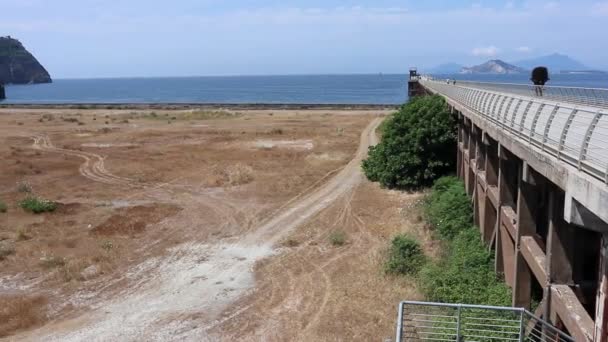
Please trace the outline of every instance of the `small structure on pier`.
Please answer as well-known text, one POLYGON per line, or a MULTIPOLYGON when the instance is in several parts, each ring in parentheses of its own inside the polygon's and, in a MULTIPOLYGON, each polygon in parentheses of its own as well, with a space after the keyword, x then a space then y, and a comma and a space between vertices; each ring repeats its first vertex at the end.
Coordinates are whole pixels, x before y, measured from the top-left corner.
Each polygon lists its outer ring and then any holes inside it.
POLYGON ((417 71, 417 68, 413 67, 409 69, 408 92, 408 97, 411 98, 416 96, 425 95, 426 91, 424 87, 423 87, 419 84, 420 76, 417 71))
POLYGON ((0 82, 0 101, 4 100, 6 97, 4 85, 0 82))

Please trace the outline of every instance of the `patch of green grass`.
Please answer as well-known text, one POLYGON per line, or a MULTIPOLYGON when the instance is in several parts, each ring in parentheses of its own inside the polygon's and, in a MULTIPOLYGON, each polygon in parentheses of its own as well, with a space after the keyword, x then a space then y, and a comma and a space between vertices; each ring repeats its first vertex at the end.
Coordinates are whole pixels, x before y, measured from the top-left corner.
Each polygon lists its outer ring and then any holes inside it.
POLYGON ((53 212, 57 208, 57 204, 54 202, 36 197, 32 196, 28 196, 20 202, 19 201, 19 206, 25 210, 37 214, 47 212, 53 212))
POLYGON ((409 275, 418 273, 418 272, 425 262, 425 257, 422 249, 419 243, 414 239, 406 235, 397 235, 392 240, 388 255, 388 259, 385 264, 385 271, 392 274, 409 275))
POLYGON ((494 271, 493 253, 489 252, 482 242, 478 229, 473 226, 472 217, 473 211, 468 197, 465 192, 463 183, 455 177, 443 177, 436 181, 425 203, 425 216, 445 246, 445 251, 438 261, 425 263, 418 275, 420 288, 428 301, 505 306, 511 305, 511 294, 506 284, 498 279, 494 271))
POLYGON ((469 198, 461 181, 455 177, 448 176, 438 179, 435 183, 430 194, 427 198, 425 205, 425 213, 427 220, 434 228, 441 238, 451 240, 460 232, 473 226, 473 209, 469 198))
POLYGON ((343 246, 346 242, 346 238, 347 240, 346 234, 342 231, 334 231, 330 233, 329 238, 330 243, 334 246, 343 246))

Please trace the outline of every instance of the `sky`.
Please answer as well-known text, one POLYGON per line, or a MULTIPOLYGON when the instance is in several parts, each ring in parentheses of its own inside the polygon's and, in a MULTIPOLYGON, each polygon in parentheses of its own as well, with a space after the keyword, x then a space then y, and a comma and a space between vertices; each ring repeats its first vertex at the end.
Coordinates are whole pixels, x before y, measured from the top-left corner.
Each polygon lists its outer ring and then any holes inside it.
POLYGON ((0 0, 0 36, 10 35, 20 40, 56 78, 128 77, 228 75, 376 73, 405 73, 412 65, 422 69, 449 62, 471 65, 495 58, 513 61, 559 52, 570 56, 593 68, 608 69, 608 0, 551 1, 547 0, 513 1, 491 0, 484 1, 430 0, 307 0, 257 0, 0 0))

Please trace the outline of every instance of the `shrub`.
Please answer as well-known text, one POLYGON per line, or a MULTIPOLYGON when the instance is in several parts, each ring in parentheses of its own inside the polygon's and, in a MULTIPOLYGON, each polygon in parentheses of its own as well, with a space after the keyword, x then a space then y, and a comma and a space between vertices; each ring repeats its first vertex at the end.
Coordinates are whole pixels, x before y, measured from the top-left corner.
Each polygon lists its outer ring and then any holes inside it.
POLYGON ((334 231, 330 233, 329 238, 330 243, 334 246, 343 246, 346 242, 346 234, 342 231, 334 231))
POLYGON ((385 265, 385 271, 389 273, 405 275, 412 274, 416 274, 424 263, 425 258, 422 249, 417 241, 406 235, 398 235, 393 238, 389 252, 388 259, 385 265))
POLYGON ((418 278, 421 290, 429 301, 506 306, 511 304, 511 298, 509 290, 505 284, 497 279, 494 270, 493 254, 484 246, 477 228, 473 227, 472 218, 472 210, 470 201, 464 190, 464 184, 455 177, 444 177, 436 181, 426 202, 425 213, 429 222, 446 245, 446 251, 438 262, 426 263, 420 271, 418 278))
POLYGON ((391 188, 414 189, 429 185, 437 178, 444 175, 453 170, 455 164, 456 132, 456 127, 454 118, 448 111, 444 100, 439 96, 416 97, 403 106, 382 125, 382 139, 380 143, 369 150, 368 157, 363 163, 363 169, 369 180, 380 182, 383 186, 391 188))
POLYGON ((506 285, 497 279, 494 270, 493 254, 484 247, 477 229, 468 229, 459 233, 449 245, 448 252, 440 262, 427 264, 421 270, 419 279, 420 287, 425 295, 427 300, 441 302, 509 306, 511 302, 510 292, 506 285))
POLYGON ((38 197, 29 196, 27 197, 19 203, 20 207, 27 211, 33 212, 33 213, 37 214, 45 212, 51 212, 55 210, 57 206, 54 202, 38 198, 38 197))
POLYGON ((425 206, 425 213, 428 221, 433 227, 440 237, 446 239, 453 239, 459 232, 472 226, 473 222, 473 210, 469 198, 466 193, 463 183, 459 181, 456 177, 443 177, 438 180, 433 187, 431 193, 427 198, 425 206))
POLYGON ((0 201, 0 213, 4 213, 6 212, 8 208, 6 204, 4 202, 0 201))

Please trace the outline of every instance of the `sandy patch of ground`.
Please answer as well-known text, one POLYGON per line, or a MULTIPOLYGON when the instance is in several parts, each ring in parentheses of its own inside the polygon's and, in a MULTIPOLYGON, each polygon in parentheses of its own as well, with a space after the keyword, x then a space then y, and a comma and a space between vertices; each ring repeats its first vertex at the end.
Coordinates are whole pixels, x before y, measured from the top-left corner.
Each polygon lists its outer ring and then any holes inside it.
POLYGON ((312 140, 295 140, 291 141, 287 140, 256 140, 252 145, 253 147, 261 149, 284 148, 288 149, 301 150, 311 150, 315 147, 312 140))
POLYGON ((131 143, 84 143, 80 145, 83 147, 103 148, 120 147, 133 147, 138 145, 131 143))

